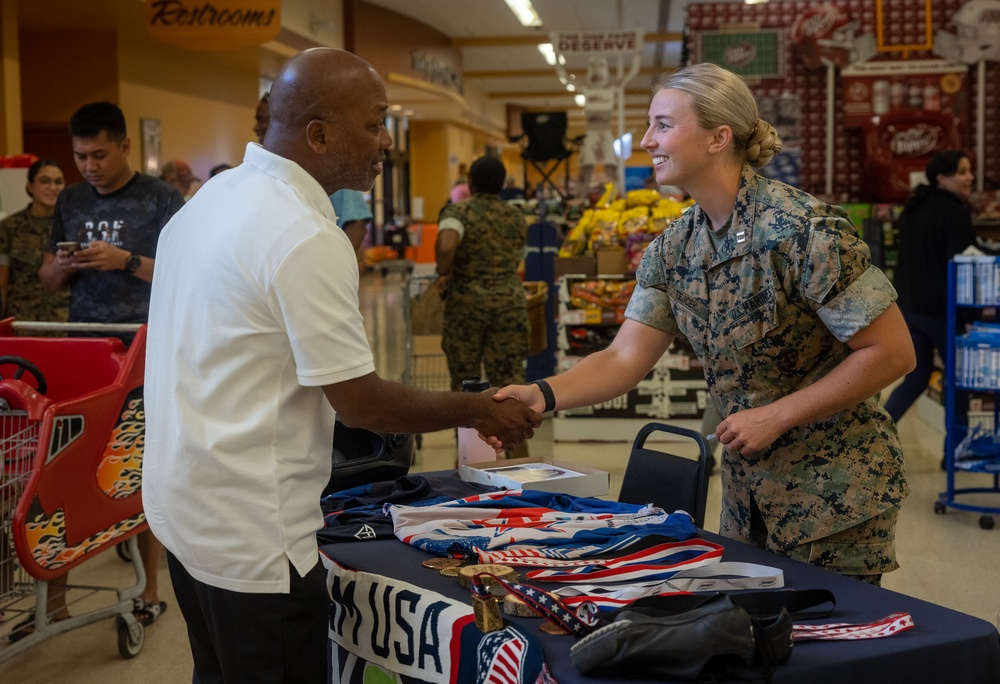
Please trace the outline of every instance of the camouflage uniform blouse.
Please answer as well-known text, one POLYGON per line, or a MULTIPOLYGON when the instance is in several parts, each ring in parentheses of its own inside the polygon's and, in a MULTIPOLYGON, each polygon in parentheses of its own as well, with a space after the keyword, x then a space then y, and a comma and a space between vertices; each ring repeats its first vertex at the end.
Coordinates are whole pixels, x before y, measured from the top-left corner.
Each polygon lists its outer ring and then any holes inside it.
MULTIPOLYGON (((895 291, 880 270, 870 265, 870 253, 840 209, 823 203, 800 190, 760 177, 744 166, 732 224, 716 252, 709 234, 709 219, 699 206, 692 207, 649 246, 637 274, 638 284, 625 316, 671 334, 686 337, 704 364, 713 403, 722 417, 746 408, 763 406, 821 379, 852 352, 846 342, 886 310, 895 299, 895 291)), ((767 450, 745 457, 724 451, 722 533, 735 538, 749 539, 751 497, 756 501, 774 543, 783 550, 847 529, 899 503, 908 493, 895 426, 873 397, 851 409, 782 434, 767 450)))
POLYGON ((51 293, 43 290, 38 273, 52 224, 52 217, 41 218, 30 216, 30 206, 0 222, 0 265, 9 265, 8 301, 6 309, 6 316, 14 316, 21 320, 65 322, 68 316, 69 294, 65 291, 51 293))

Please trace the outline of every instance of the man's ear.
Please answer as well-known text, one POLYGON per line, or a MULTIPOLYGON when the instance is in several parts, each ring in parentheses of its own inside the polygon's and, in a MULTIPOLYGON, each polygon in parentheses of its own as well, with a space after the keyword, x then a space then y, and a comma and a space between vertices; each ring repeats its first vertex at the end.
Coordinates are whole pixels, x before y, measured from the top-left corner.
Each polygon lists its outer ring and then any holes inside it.
POLYGON ((329 140, 327 127, 325 122, 320 119, 313 119, 307 124, 306 131, 306 141, 310 148, 318 154, 322 154, 326 152, 331 141, 329 140))
POLYGON ((722 150, 731 144, 733 137, 731 126, 725 125, 721 125, 716 128, 715 132, 710 141, 709 146, 709 151, 714 153, 722 150))
POLYGON ((125 156, 127 156, 130 150, 131 143, 129 137, 124 137, 121 142, 121 148, 125 156))

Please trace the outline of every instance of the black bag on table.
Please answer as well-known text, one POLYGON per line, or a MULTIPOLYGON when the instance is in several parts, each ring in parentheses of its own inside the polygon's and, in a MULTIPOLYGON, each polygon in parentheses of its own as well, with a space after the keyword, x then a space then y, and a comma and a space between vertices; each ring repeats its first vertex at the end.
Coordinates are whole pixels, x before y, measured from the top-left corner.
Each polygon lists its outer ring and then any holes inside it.
POLYGON ((752 592, 743 594, 677 595, 647 597, 601 616, 599 627, 572 645, 571 658, 578 670, 585 674, 641 677, 683 681, 770 680, 774 667, 788 661, 792 650, 792 612, 823 603, 835 603, 831 593, 818 589, 812 592, 752 592))

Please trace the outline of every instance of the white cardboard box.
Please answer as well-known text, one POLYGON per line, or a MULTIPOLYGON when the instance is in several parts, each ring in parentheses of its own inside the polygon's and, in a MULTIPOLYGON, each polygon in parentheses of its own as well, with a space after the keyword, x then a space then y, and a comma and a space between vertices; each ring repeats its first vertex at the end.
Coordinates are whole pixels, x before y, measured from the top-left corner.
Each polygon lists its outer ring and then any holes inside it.
POLYGON ((594 497, 606 495, 610 492, 610 478, 607 472, 568 462, 544 458, 530 457, 468 464, 460 467, 460 475, 463 480, 513 489, 532 489, 564 493, 586 497, 594 497), (537 477, 534 471, 538 471, 537 477))

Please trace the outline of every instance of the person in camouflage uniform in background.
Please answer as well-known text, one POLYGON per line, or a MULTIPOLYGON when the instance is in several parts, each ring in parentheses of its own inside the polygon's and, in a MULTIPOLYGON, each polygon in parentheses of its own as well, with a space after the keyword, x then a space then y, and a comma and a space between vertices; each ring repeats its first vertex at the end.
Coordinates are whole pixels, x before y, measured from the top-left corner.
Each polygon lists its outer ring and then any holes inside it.
POLYGON ((714 406, 724 418, 714 432, 723 445, 721 534, 878 585, 882 574, 896 568, 894 533, 899 504, 908 493, 896 428, 877 400, 876 393, 912 369, 916 358, 890 282, 870 261, 870 253, 843 211, 794 188, 759 176, 751 168, 765 165, 781 147, 773 127, 760 119, 753 96, 740 77, 707 62, 682 69, 660 81, 649 109, 650 126, 641 143, 653 159, 657 183, 682 187, 697 201, 695 205, 651 243, 637 273, 637 286, 626 312, 626 320, 608 350, 586 357, 574 368, 547 381, 553 397, 546 403, 540 387, 504 388, 494 398, 516 396, 533 407, 562 408, 599 403, 627 392, 650 370, 677 336, 687 339, 703 363, 714 406))
POLYGON ((493 386, 524 383, 524 365, 528 355, 529 335, 526 299, 517 268, 524 255, 527 237, 527 225, 521 212, 499 198, 507 175, 503 163, 495 157, 485 156, 474 161, 469 171, 469 183, 472 196, 459 202, 446 205, 439 216, 437 241, 435 248, 438 275, 437 288, 445 298, 442 338, 442 346, 447 358, 453 391, 460 389, 462 381, 481 375, 481 368, 485 368, 486 377, 493 386))
POLYGON ((22 321, 38 321, 65 322, 68 316, 69 296, 67 292, 51 293, 42 289, 38 274, 51 228, 56 199, 65 185, 64 175, 57 162, 42 159, 33 163, 28 169, 26 190, 32 201, 26 208, 4 219, 0 224, 0 318, 13 316, 22 321))

